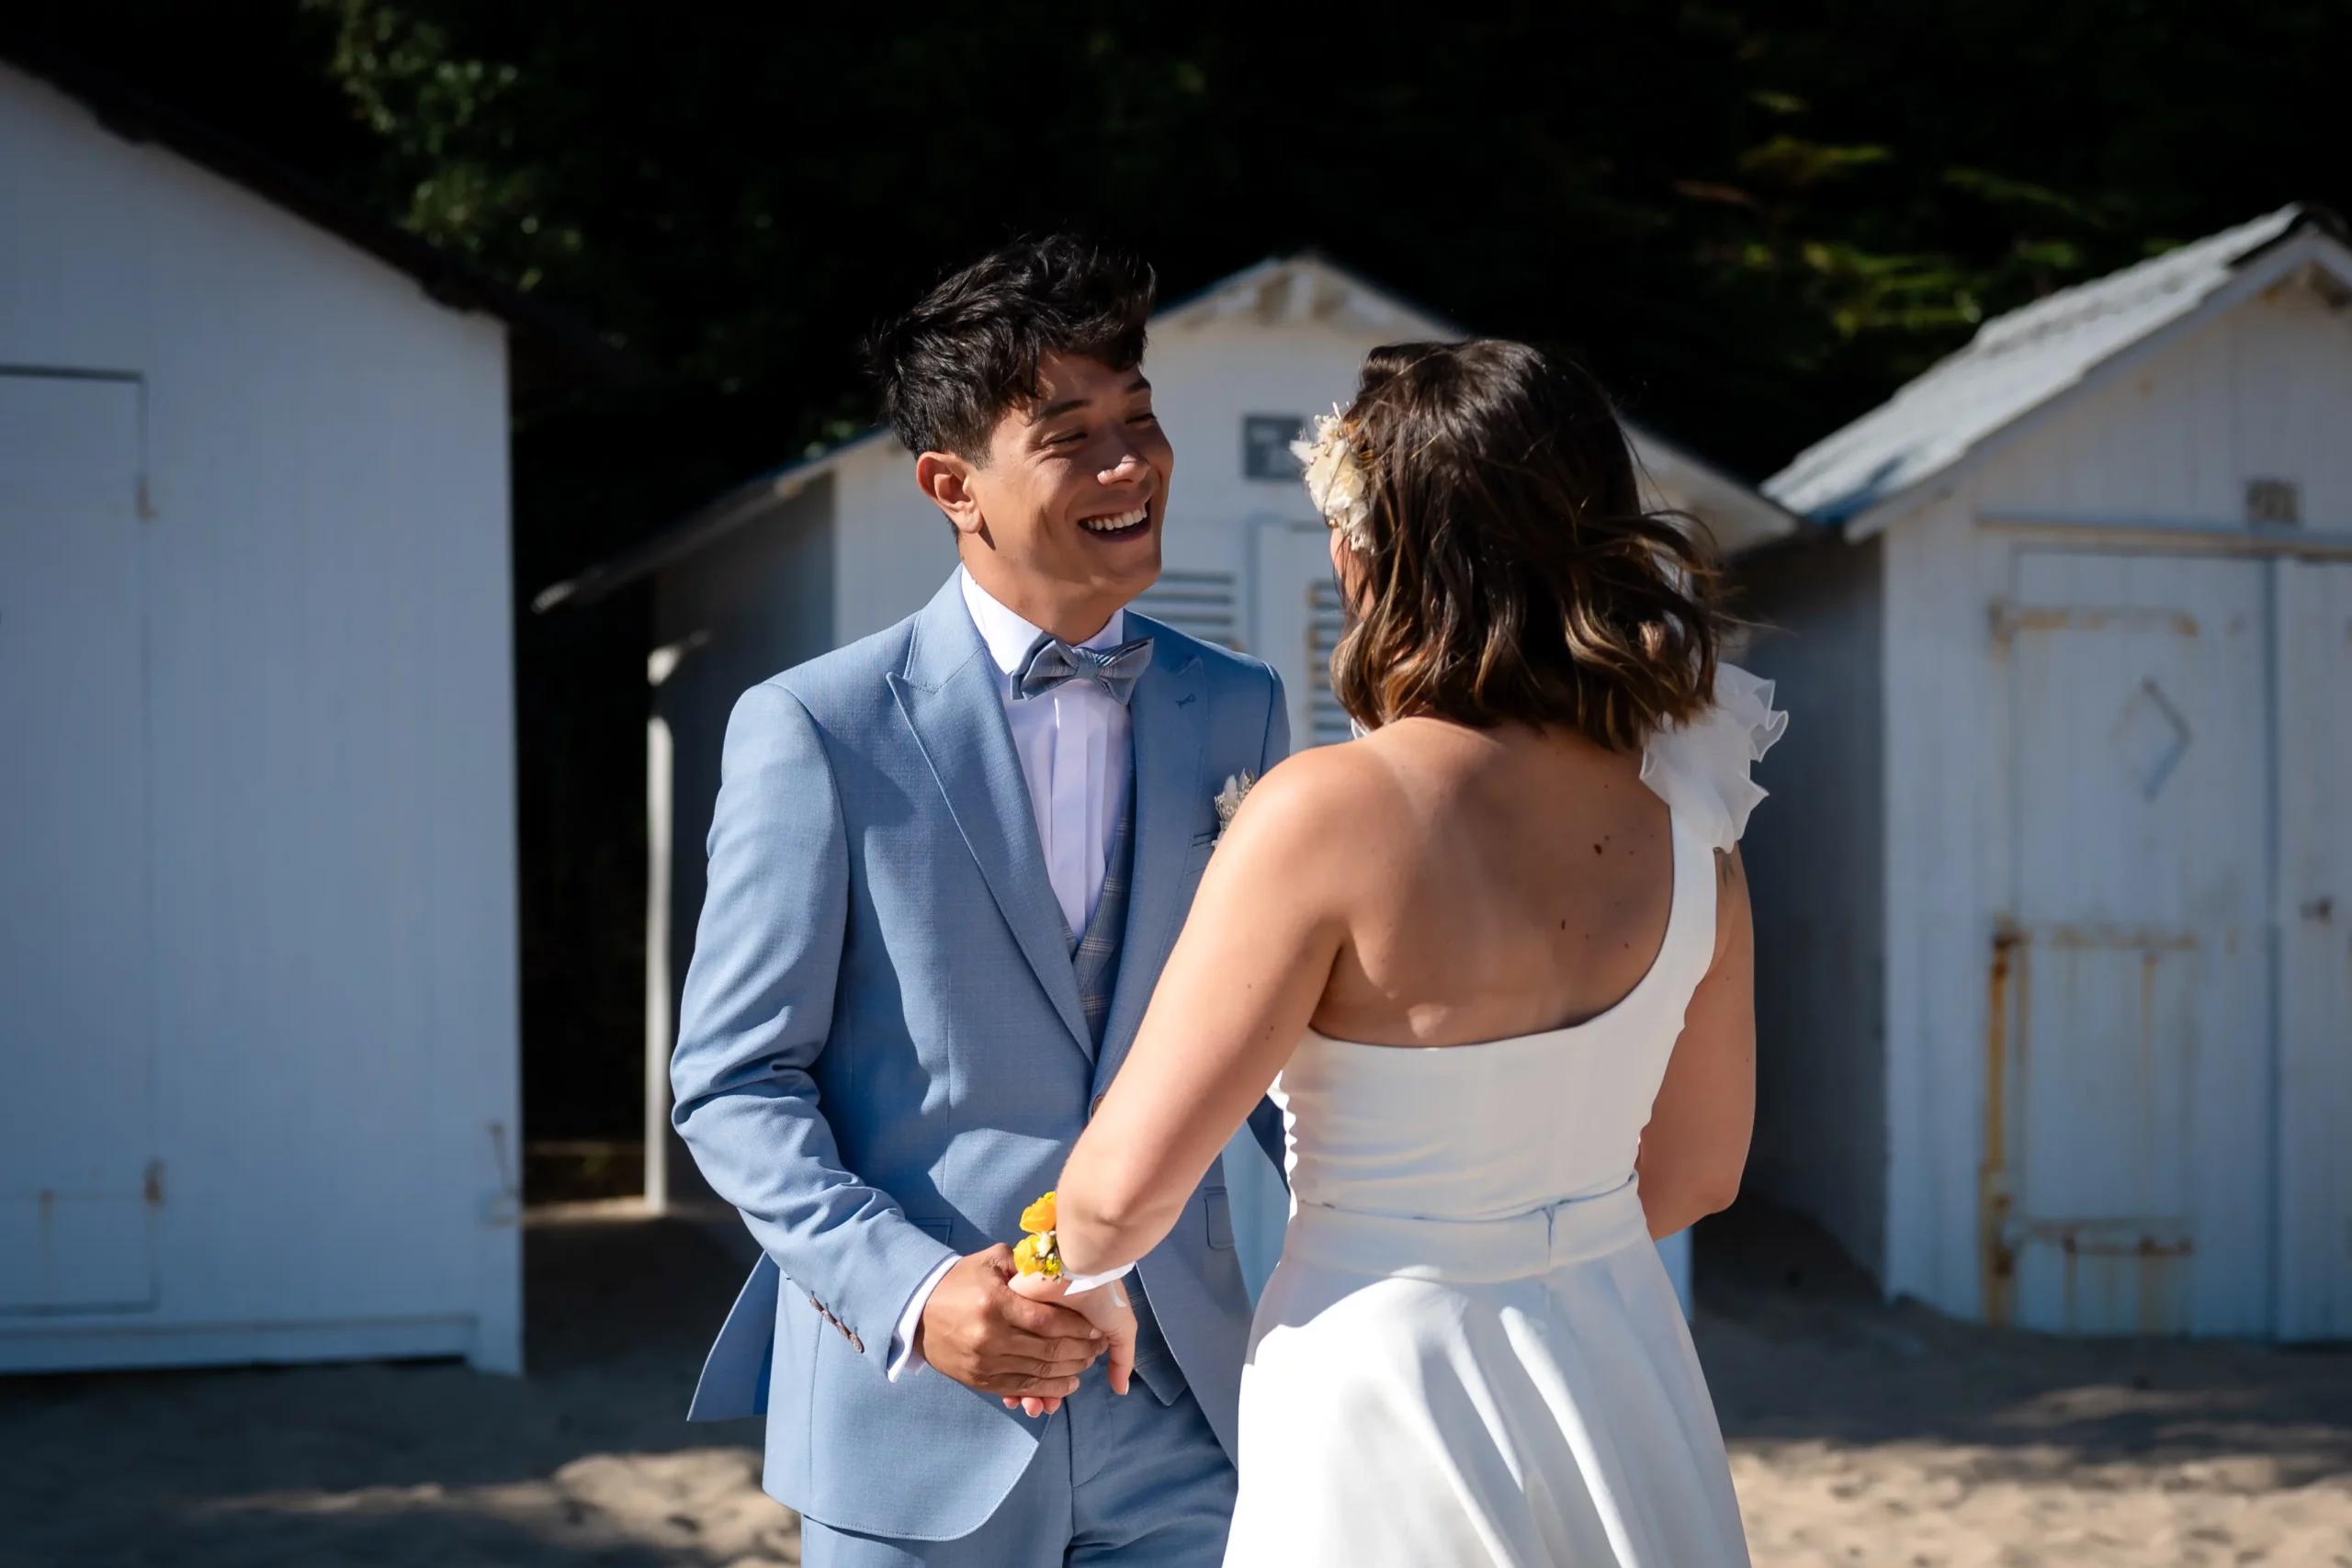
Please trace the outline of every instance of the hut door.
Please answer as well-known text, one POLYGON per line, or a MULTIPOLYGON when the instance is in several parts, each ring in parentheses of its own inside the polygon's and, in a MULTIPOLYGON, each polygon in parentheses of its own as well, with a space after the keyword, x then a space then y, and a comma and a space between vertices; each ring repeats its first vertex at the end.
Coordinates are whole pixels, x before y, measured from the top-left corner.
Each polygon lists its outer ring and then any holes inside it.
POLYGON ((2280 1026, 2278 1337, 2290 1339, 2352 1338, 2352 813, 2346 801, 2352 785, 2352 564, 2280 562, 2278 609, 2280 1026))
POLYGON ((2009 1212, 1999 1236, 2013 1321, 2044 1330, 2098 1333, 2262 1334, 2270 1327, 2270 1005, 2267 879, 2271 767, 2265 564, 2247 560, 2028 551, 2018 555, 2011 637, 2014 925, 2007 937, 2013 987, 2006 1114, 2009 1212))
POLYGON ((1283 680, 1289 705, 1293 750, 1346 740, 1351 734, 1348 718, 1330 694, 1329 660, 1345 624, 1329 558, 1329 531, 1320 522, 1257 527, 1251 533, 1252 605, 1251 650, 1272 666, 1283 680))
POLYGON ((0 1329, 27 1316, 153 1306, 154 1292, 148 1225, 162 1178, 151 1159, 144 660, 139 509, 141 387, 134 378, 0 372, 0 1329))

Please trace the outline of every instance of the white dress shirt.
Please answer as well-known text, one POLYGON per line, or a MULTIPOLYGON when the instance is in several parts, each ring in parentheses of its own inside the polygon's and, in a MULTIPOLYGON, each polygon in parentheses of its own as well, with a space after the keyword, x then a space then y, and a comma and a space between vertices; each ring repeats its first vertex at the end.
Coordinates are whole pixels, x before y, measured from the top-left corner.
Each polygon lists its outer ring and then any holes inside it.
MULTIPOLYGON (((1036 697, 1016 699, 1012 676, 1043 632, 996 600, 959 568, 963 598, 998 672, 998 689, 1025 781, 1049 881, 1073 944, 1088 927, 1100 898, 1131 768, 1131 725, 1128 708, 1094 682, 1073 680, 1036 697)), ((943 1263, 915 1290, 894 1331, 888 1375, 894 1382, 910 1366, 922 1364, 913 1342, 922 1310, 952 1261, 943 1263)), ((1103 628, 1079 646, 1093 649, 1111 649, 1125 639, 1124 610, 1114 612, 1103 628)))

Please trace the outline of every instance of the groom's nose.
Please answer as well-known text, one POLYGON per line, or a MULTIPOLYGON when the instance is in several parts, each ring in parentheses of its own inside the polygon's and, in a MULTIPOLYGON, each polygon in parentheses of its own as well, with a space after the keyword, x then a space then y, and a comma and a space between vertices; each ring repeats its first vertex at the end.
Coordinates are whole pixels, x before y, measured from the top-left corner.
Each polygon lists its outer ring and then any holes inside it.
POLYGON ((1149 470, 1149 464, 1138 447, 1123 437, 1122 444, 1108 464, 1098 470, 1098 482, 1105 486, 1140 482, 1149 470))

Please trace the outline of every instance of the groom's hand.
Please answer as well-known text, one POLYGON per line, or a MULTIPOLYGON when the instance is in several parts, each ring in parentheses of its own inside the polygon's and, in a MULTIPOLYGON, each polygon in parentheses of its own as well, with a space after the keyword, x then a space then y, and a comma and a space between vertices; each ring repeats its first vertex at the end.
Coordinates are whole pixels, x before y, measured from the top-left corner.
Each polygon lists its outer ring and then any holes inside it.
POLYGON ((1080 1375, 1106 1348, 1102 1337, 1083 1316, 1066 1307, 1024 1297, 1009 1288, 1015 1272, 1011 1247, 1001 1245, 960 1259, 943 1276, 925 1304, 917 1331, 916 1348, 930 1366, 971 1388, 1012 1401, 1025 1397, 1058 1402, 1077 1390, 1080 1375))

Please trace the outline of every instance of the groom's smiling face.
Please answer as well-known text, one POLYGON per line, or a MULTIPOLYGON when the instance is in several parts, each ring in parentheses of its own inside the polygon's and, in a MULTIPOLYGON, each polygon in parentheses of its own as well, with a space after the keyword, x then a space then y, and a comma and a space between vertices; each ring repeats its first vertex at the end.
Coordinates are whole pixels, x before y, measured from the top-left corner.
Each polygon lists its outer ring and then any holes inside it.
POLYGON ((1038 362, 1037 396, 1009 408, 991 432, 985 463, 943 453, 925 453, 918 462, 918 479, 957 527, 959 555, 981 587, 1025 619, 1074 642, 1097 633, 1114 613, 1157 580, 1160 570, 1160 536, 1172 473, 1172 450, 1153 410, 1151 385, 1137 367, 1119 371, 1091 358, 1050 353, 1038 362))

